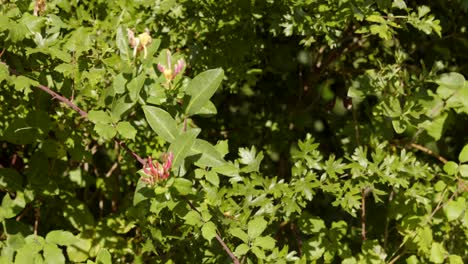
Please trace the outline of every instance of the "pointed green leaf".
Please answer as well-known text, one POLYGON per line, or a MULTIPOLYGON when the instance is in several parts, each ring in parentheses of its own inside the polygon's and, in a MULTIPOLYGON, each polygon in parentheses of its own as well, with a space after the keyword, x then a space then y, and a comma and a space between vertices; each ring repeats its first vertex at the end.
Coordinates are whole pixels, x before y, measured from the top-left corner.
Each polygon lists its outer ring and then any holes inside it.
POLYGON ((187 195, 193 192, 192 186, 192 182, 189 180, 182 178, 175 178, 173 186, 179 193, 183 195, 187 195))
POLYGON ((128 38, 127 33, 121 25, 117 30, 116 39, 116 44, 120 52, 120 56, 122 60, 128 61, 130 57, 128 38))
POLYGON ((466 144, 463 148, 459 154, 459 160, 462 164, 463 163, 468 161, 468 144, 466 144))
POLYGON ((96 264, 112 264, 112 260, 111 255, 107 249, 100 249, 97 255, 96 260, 96 264))
POLYGON ((224 74, 222 69, 214 69, 203 72, 195 77, 188 85, 186 92, 191 97, 185 109, 185 113, 188 115, 193 115, 197 113, 209 100, 218 88, 223 78, 224 74))
POLYGON ((256 246, 257 246, 264 249, 270 250, 274 248, 275 246, 276 240, 271 237, 258 237, 254 240, 253 245, 256 246))
POLYGON ((178 133, 177 125, 175 120, 171 116, 168 112, 165 111, 160 108, 152 106, 143 106, 143 110, 147 121, 152 129, 161 137, 165 140, 171 143, 175 140, 178 133))
POLYGON ((223 166, 226 163, 222 157, 222 156, 213 145, 206 141, 201 139, 196 139, 191 149, 190 155, 192 155, 201 154, 200 158, 195 162, 200 166, 204 166, 211 167, 223 166))
POLYGON ((116 100, 113 101, 111 109, 111 114, 113 119, 120 120, 121 116, 130 109, 132 108, 132 106, 136 103, 131 100, 129 95, 125 95, 116 100))
POLYGON ((182 163, 185 158, 186 157, 187 157, 191 148, 194 144, 197 136, 200 132, 200 130, 198 129, 191 129, 177 136, 173 143, 169 146, 168 152, 172 152, 174 156, 172 165, 174 168, 178 168, 182 163))
POLYGON ((142 73, 132 79, 127 85, 127 88, 129 92, 130 99, 133 101, 137 101, 139 95, 142 88, 144 84, 146 79, 146 74, 144 73, 142 73))
POLYGON ((206 240, 211 241, 216 235, 216 227, 214 223, 210 221, 206 223, 205 223, 202 228, 202 235, 206 240))
POLYGON ((207 171, 205 174, 205 176, 206 180, 212 184, 217 187, 219 186, 219 177, 217 173, 213 171, 207 171))
POLYGON ((116 94, 121 94, 125 92, 125 85, 127 81, 124 77, 122 73, 121 73, 117 75, 116 75, 113 80, 113 88, 116 94))
POLYGON ((248 235, 241 229, 239 228, 233 228, 232 230, 231 228, 229 234, 236 237, 240 239, 245 243, 248 243, 249 239, 248 235))

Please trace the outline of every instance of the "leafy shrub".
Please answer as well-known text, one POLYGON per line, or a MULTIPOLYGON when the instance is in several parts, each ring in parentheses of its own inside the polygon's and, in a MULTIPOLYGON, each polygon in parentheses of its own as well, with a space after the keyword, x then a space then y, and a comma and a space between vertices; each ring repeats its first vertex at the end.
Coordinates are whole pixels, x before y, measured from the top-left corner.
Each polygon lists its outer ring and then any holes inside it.
POLYGON ((464 133, 468 103, 466 10, 465 1, 432 1, 428 7, 413 1, 292 1, 196 1, 192 0, 134 1, 1 1, 0 128, 1 237, 1 263, 56 263, 75 262, 98 263, 340 263, 465 263, 468 255, 468 212, 467 208, 468 144, 464 133))

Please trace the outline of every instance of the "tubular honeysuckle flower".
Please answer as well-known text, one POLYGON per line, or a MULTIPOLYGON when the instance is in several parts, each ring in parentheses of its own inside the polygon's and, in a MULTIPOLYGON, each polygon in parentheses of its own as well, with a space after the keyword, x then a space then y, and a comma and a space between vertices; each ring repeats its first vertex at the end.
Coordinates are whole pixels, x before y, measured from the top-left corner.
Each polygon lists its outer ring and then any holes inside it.
POLYGON ((172 69, 171 59, 171 55, 170 51, 167 51, 167 67, 159 63, 158 63, 157 67, 160 72, 164 75, 165 79, 169 82, 175 78, 182 70, 185 66, 185 62, 183 59, 179 59, 175 65, 174 63, 174 72, 172 69))
POLYGON ((149 33, 149 29, 146 28, 144 33, 139 34, 136 38, 134 33, 131 29, 127 29, 128 38, 130 46, 133 48, 133 56, 135 57, 137 53, 138 52, 142 50, 144 51, 144 58, 148 57, 147 56, 147 51, 146 47, 150 45, 152 41, 152 39, 149 33))
POLYGON ((173 157, 173 153, 169 152, 171 153, 165 154, 162 155, 163 164, 161 164, 157 161, 152 161, 151 157, 148 157, 148 161, 146 165, 144 166, 143 171, 150 177, 142 177, 142 181, 152 185, 156 183, 158 180, 163 179, 167 179, 170 175, 170 169, 172 165, 173 157))

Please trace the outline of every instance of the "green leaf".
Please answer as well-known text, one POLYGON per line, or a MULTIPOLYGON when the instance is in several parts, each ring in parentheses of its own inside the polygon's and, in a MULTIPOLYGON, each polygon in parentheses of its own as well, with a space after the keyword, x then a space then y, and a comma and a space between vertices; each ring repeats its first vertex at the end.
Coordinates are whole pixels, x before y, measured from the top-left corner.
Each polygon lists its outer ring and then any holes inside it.
POLYGON ((4 80, 8 80, 10 76, 9 72, 8 67, 6 64, 0 63, 0 82, 2 82, 4 80))
POLYGON ((161 137, 168 142, 172 143, 176 138, 178 131, 176 121, 172 118, 170 114, 163 110, 157 107, 151 106, 143 106, 143 110, 147 121, 152 129, 161 137))
POLYGON ((245 255, 250 249, 250 247, 246 244, 243 243, 236 247, 235 252, 234 250, 235 255, 239 257, 245 255))
POLYGON ((193 193, 192 184, 192 183, 190 180, 182 178, 175 178, 173 186, 180 194, 185 195, 193 193))
POLYGON ((120 73, 114 77, 113 84, 113 88, 116 94, 121 94, 125 92, 125 86, 127 81, 124 77, 122 73, 120 73))
POLYGON ((271 250, 275 247, 276 240, 271 237, 258 237, 254 239, 253 245, 256 246, 260 247, 264 249, 271 250))
POLYGON ((126 122, 119 122, 116 127, 118 133, 124 138, 130 139, 134 139, 136 135, 137 131, 130 123, 125 121, 126 122))
POLYGON ((460 175, 464 177, 468 177, 468 164, 463 164, 459 166, 459 171, 460 175))
POLYGON ((196 139, 191 149, 190 155, 201 154, 200 158, 195 162, 200 166, 204 166, 211 167, 223 166, 226 163, 222 157, 222 156, 213 145, 206 141, 201 139, 196 139))
POLYGON ((53 230, 55 231, 50 231, 46 236, 45 240, 49 243, 58 244, 56 245, 66 246, 70 245, 79 241, 79 239, 74 236, 72 232, 61 230, 53 230))
POLYGON ((16 171, 16 170, 9 168, 0 168, 0 189, 5 189, 11 192, 14 192, 20 190, 22 186, 23 182, 23 176, 16 171))
POLYGON ((96 123, 94 129, 99 136, 106 140, 110 140, 111 139, 116 135, 117 131, 112 125, 101 123, 96 123))
POLYGON ((229 230, 230 231, 229 234, 236 237, 240 239, 245 243, 248 243, 249 241, 249 237, 242 229, 238 228, 234 228, 229 230))
POLYGON ((463 197, 458 197, 456 201, 452 200, 447 203, 443 208, 448 221, 452 221, 458 219, 467 208, 467 204, 465 198, 463 197))
POLYGON ((131 109, 135 102, 132 102, 128 94, 113 101, 111 109, 111 114, 113 119, 118 120, 120 120, 121 116, 126 112, 131 109))
POLYGON ((17 192, 16 197, 12 199, 9 194, 4 195, 0 209, 0 221, 2 221, 5 219, 11 218, 17 215, 24 209, 26 205, 26 201, 23 193, 21 192, 17 192))
POLYGON ((214 223, 210 221, 206 223, 205 223, 202 228, 201 231, 202 231, 202 235, 206 240, 211 241, 216 235, 216 227, 214 223))
POLYGON ((112 260, 111 255, 107 249, 100 249, 97 255, 96 260, 96 264, 112 264, 112 260))
POLYGON ((446 173, 450 175, 454 175, 458 173, 458 164, 452 161, 450 161, 446 163, 443 168, 446 173))
POLYGON ((68 246, 67 245, 67 249, 66 249, 69 260, 73 262, 82 262, 86 261, 89 257, 89 252, 91 248, 93 242, 89 239, 85 239, 81 238, 79 240, 75 242, 68 246))
POLYGON ((61 250, 57 245, 49 243, 46 243, 43 248, 45 261, 47 263, 57 263, 57 264, 61 263, 65 263, 65 258, 62 252, 62 248, 61 250))
POLYGON ((214 186, 219 187, 219 178, 217 173, 213 171, 207 171, 205 174, 205 176, 206 180, 214 185, 214 186))
POLYGON ((146 79, 146 74, 144 73, 142 73, 132 79, 127 85, 127 90, 128 88, 130 98, 133 102, 137 101, 139 95, 142 88, 144 84, 146 79))
POLYGON ((257 217, 252 220, 248 222, 248 232, 247 232, 250 239, 253 239, 261 235, 266 228, 267 226, 267 221, 265 221, 263 217, 257 217))
POLYGON ((265 255, 264 251, 258 247, 254 246, 252 248, 251 246, 251 250, 257 257, 257 258, 261 259, 265 259, 266 256, 265 255))
POLYGON ((95 124, 108 124, 112 123, 112 120, 110 116, 107 112, 100 110, 92 110, 88 112, 88 119, 95 124))
POLYGON ((468 144, 466 144, 463 148, 459 154, 459 160, 462 164, 463 163, 468 161, 468 144))
POLYGON ((196 114, 209 100, 218 88, 223 78, 224 74, 222 69, 214 69, 203 72, 195 77, 188 85, 186 89, 186 93, 191 96, 185 109, 185 113, 190 116, 196 114))
POLYGON ((169 146, 168 152, 172 152, 174 156, 173 157, 173 161, 172 165, 174 168, 178 168, 182 163, 189 153, 190 149, 191 149, 195 142, 195 139, 200 132, 200 130, 198 129, 191 129, 177 136, 173 143, 169 146))
POLYGON ((135 206, 141 202, 148 199, 152 197, 154 197, 154 190, 153 190, 147 186, 149 185, 140 179, 142 178, 140 178, 137 183, 133 199, 133 205, 135 206))
POLYGON ((441 86, 444 86, 451 89, 456 90, 463 88, 465 83, 465 79, 464 76, 458 73, 454 72, 444 74, 440 75, 439 79, 435 81, 435 82, 441 86))
POLYGON ((431 262, 436 263, 443 263, 447 252, 443 246, 443 245, 437 242, 433 242, 431 247, 430 260, 431 262))
POLYGON ((449 255, 448 260, 449 258, 449 264, 463 264, 463 260, 461 256, 455 255, 449 255))
POLYGON ((201 217, 199 213, 195 211, 191 210, 192 211, 188 211, 188 213, 182 218, 184 219, 186 224, 193 226, 198 226, 196 227, 202 226, 203 222, 201 217))
POLYGON ((129 61, 130 60, 130 56, 128 38, 127 33, 123 28, 121 25, 120 27, 118 27, 116 35, 116 44, 120 52, 120 55, 121 59, 125 61, 129 61))
POLYGON ((217 110, 215 105, 210 101, 208 101, 198 112, 193 115, 200 115, 204 116, 215 115, 217 114, 217 110))

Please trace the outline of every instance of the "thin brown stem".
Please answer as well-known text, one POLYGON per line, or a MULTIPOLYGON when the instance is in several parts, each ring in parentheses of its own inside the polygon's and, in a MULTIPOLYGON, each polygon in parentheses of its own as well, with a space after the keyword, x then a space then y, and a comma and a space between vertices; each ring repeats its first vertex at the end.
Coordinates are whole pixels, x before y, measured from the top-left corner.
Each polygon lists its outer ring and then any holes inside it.
POLYGON ((366 188, 363 188, 361 192, 361 200, 362 198, 361 205, 361 232, 362 240, 365 241, 366 239, 366 188))
MULTIPOLYGON (((229 255, 232 260, 234 264, 240 264, 239 260, 229 248, 225 243, 221 237, 217 232, 215 237, 220 244, 228 255, 229 255)), ((199 214, 201 217, 201 214, 199 210, 192 204, 192 202, 187 199, 184 198, 184 199, 191 208, 193 210, 199 214)))
POLYGON ((436 158, 444 164, 448 162, 448 160, 436 153, 435 153, 431 150, 425 147, 415 143, 409 143, 409 146, 413 148, 417 149, 426 153, 427 154, 432 156, 436 158))

